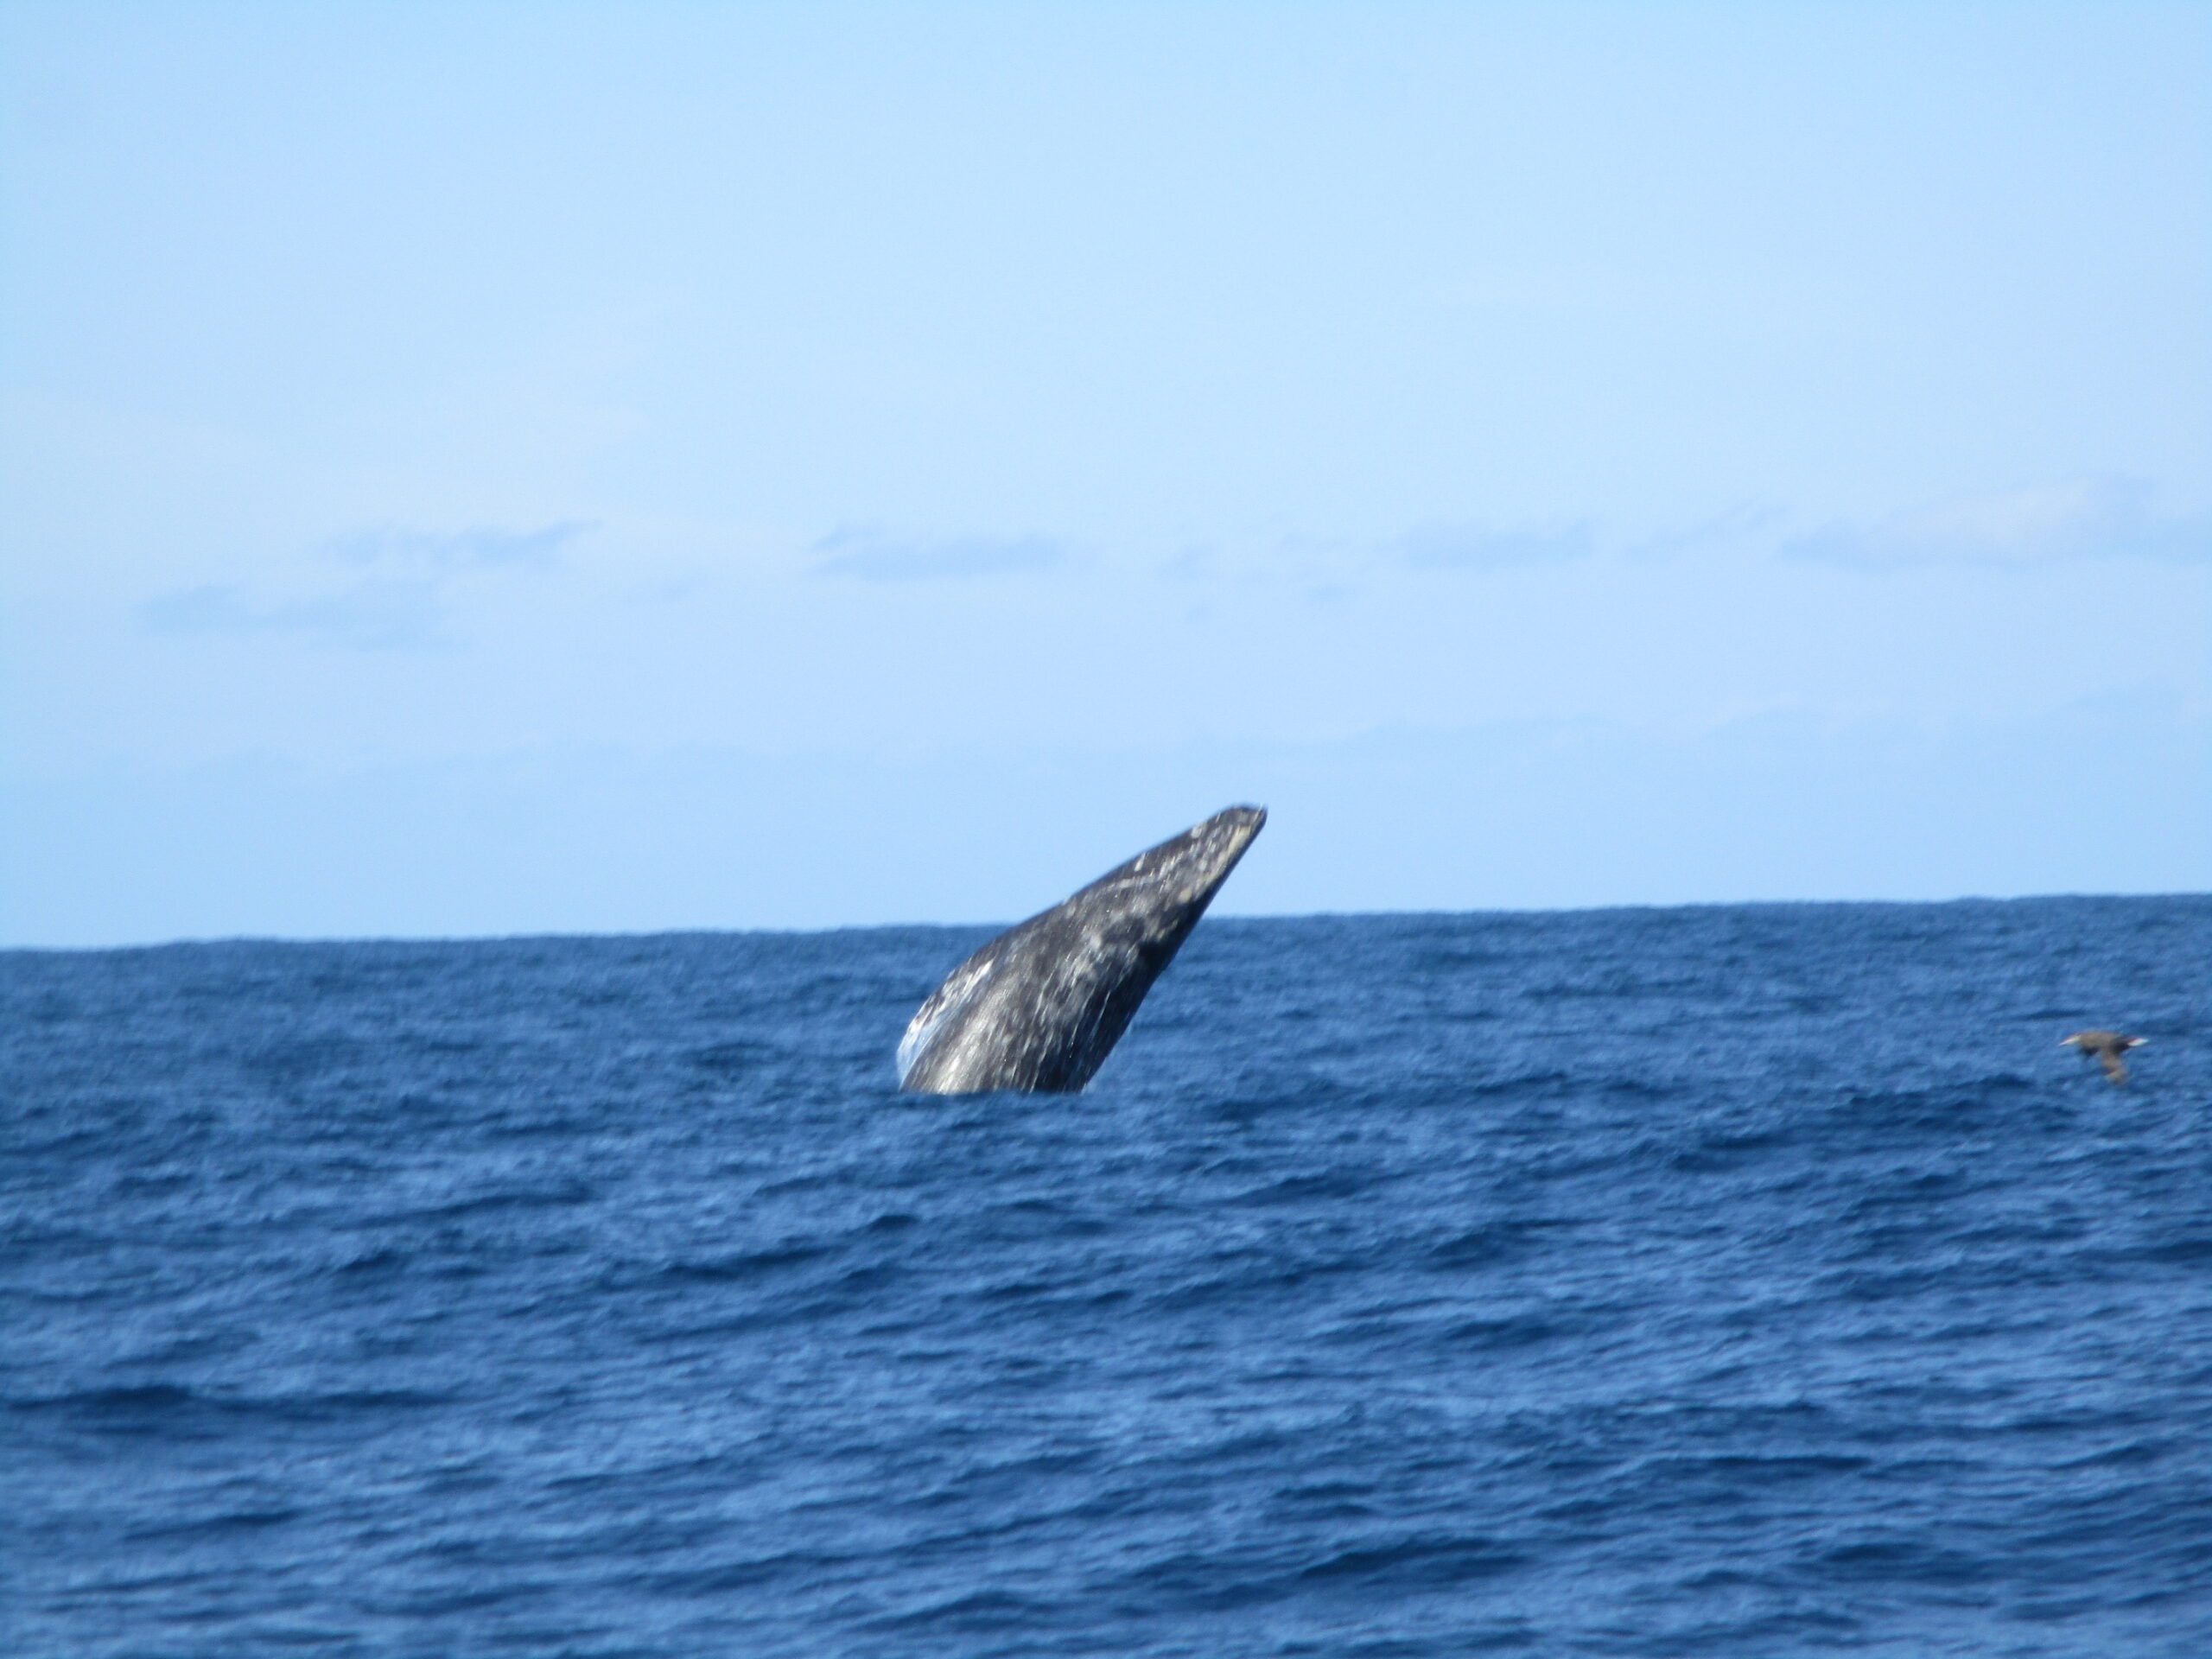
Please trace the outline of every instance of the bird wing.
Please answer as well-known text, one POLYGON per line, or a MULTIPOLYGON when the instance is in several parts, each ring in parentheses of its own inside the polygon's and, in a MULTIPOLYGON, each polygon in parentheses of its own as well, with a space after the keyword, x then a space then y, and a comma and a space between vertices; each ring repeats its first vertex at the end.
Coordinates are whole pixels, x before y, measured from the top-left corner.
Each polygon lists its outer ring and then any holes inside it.
POLYGON ((2115 1047, 2104 1047, 2096 1052, 2108 1080, 2115 1084, 2123 1084, 2127 1081, 2129 1074, 2122 1060, 2120 1049, 2115 1047))

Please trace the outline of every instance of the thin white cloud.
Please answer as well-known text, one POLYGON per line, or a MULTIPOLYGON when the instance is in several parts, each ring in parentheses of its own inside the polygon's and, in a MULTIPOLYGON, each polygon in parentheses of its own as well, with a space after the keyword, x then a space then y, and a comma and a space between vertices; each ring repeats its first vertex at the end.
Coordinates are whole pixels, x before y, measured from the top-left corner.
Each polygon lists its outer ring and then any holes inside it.
POLYGON ((1999 494, 1965 498, 1866 524, 1838 523, 1783 544, 1783 552, 1792 557, 1872 569, 1961 564, 2019 567, 2120 556, 2177 561, 2202 559, 2212 553, 2212 521, 2204 515, 2179 515, 2161 512, 2150 484, 2139 479, 2110 477, 2039 486, 1999 494))
POLYGON ((1036 571, 1065 563, 1067 550, 1060 543, 1039 536, 1002 538, 976 537, 931 541, 908 541, 888 537, 871 531, 841 529, 817 541, 811 548, 814 574, 875 582, 903 582, 967 578, 1036 571))
POLYGON ((1205 546, 1189 544, 1164 561, 1157 567, 1160 575, 1171 580, 1180 582, 1196 582, 1215 574, 1219 561, 1217 550, 1205 546))
POLYGON ((1758 540, 1770 546, 1770 537, 1784 518, 1780 509, 1768 503, 1744 502, 1698 522, 1656 532, 1628 550, 1634 558, 1662 559, 1736 547, 1758 540))
POLYGON ((387 525, 366 526, 332 539, 326 548, 340 557, 356 563, 397 563, 438 569, 551 566, 571 542, 597 527, 595 521, 570 518, 526 530, 479 525, 444 533, 387 525))
POLYGON ((312 551, 377 571, 335 588, 284 597, 263 597, 238 583, 208 583, 159 594, 138 606, 139 620, 151 631, 172 635, 289 636, 324 647, 366 651, 423 650, 447 644, 444 586, 468 571, 551 569, 568 543, 596 526, 588 520, 563 520, 532 529, 513 530, 480 526, 451 532, 431 532, 384 525, 365 527, 326 541, 312 551))
POLYGON ((1440 525, 1423 528, 1401 537, 1395 546, 1406 565, 1421 569, 1484 571, 1562 562, 1588 556, 1595 549, 1594 527, 1586 520, 1554 528, 1505 530, 1465 525, 1440 525))
POLYGON ((175 635, 288 635, 325 647, 366 651, 423 650, 442 644, 443 610, 435 585, 426 581, 378 578, 357 582, 329 594, 264 604, 255 602, 234 584, 208 584, 158 596, 139 606, 141 621, 154 632, 175 635))

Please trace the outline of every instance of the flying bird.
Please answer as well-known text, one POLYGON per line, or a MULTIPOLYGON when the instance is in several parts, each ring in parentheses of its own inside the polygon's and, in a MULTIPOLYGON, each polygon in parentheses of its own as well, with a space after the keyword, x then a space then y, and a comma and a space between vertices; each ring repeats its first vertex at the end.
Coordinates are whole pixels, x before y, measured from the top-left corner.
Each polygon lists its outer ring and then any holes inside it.
POLYGON ((2130 1076, 2122 1058, 2126 1051, 2145 1043, 2146 1039, 2107 1029, 2091 1029, 2075 1033, 2062 1039, 2062 1046, 2075 1046, 2086 1055, 2094 1055, 2100 1061, 2108 1080, 2116 1084, 2125 1084, 2130 1076))

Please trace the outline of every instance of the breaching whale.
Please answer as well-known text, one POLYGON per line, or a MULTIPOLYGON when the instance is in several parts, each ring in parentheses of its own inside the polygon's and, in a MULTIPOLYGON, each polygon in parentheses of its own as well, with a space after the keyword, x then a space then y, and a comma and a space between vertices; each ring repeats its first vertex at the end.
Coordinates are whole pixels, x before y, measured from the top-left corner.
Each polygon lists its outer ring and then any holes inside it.
POLYGON ((1157 976, 1168 964, 1266 820, 1263 808, 1236 805, 1140 854, 1056 905, 992 939, 957 966, 913 1016, 897 1050, 900 1086, 913 1092, 963 1093, 992 1090, 1071 1092, 1081 1090, 1107 1058, 1157 976))

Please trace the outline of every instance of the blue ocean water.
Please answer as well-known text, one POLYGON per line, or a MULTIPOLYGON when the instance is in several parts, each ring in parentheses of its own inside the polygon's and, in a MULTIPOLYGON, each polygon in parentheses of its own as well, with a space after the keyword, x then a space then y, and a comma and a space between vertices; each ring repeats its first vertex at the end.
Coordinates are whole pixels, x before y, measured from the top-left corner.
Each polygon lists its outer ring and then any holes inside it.
POLYGON ((1345 1655, 2212 1654, 2212 899, 2190 898, 1206 922, 1083 1096, 901 1098, 890 1054, 912 1008, 988 929, 314 945, 242 944, 0 957, 0 1643, 5 1654, 1345 1655), (2149 1035, 2120 1089, 2057 1037, 2090 1022, 2149 1035))

